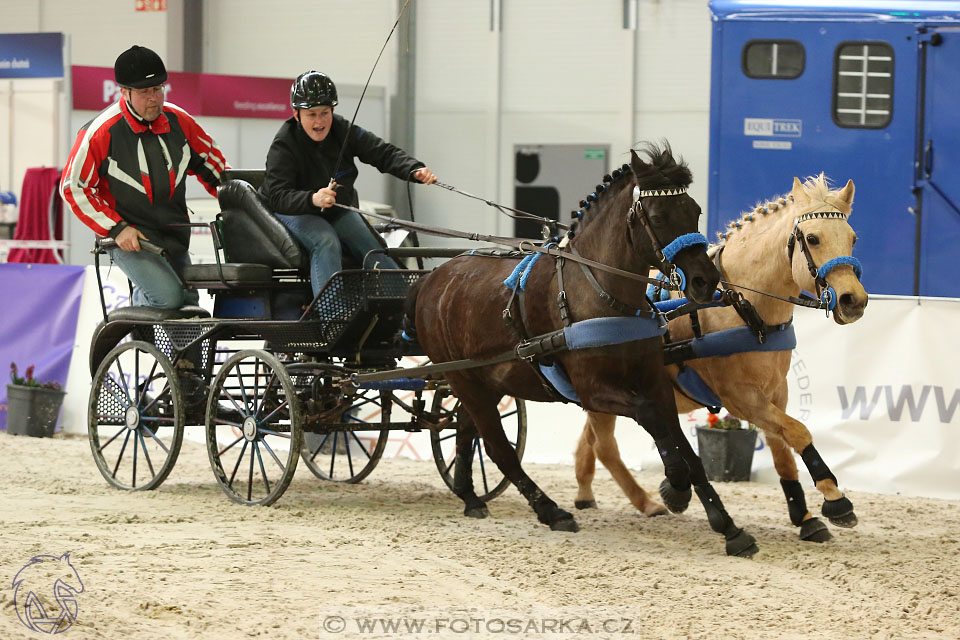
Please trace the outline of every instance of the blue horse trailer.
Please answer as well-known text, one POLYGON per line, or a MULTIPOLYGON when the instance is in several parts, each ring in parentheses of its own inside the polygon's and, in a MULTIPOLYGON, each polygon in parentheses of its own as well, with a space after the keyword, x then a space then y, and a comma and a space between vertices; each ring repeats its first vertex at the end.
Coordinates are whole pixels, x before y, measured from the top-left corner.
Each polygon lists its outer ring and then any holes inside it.
POLYGON ((710 235, 759 199, 788 191, 794 176, 802 177, 823 172, 841 185, 850 177, 856 185, 853 225, 859 237, 855 253, 864 265, 863 282, 870 293, 960 297, 960 2, 952 0, 788 0, 778 1, 710 0, 713 17, 709 215, 710 235))

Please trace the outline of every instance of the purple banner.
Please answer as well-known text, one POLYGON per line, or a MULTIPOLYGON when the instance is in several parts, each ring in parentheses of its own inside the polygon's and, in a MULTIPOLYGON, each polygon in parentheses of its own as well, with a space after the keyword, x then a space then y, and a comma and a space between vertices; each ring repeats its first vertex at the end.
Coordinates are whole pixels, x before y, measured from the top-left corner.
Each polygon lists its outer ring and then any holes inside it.
POLYGON ((74 349, 78 316, 84 279, 84 266, 32 264, 0 264, 0 290, 4 295, 4 307, 0 317, 0 368, 4 373, 0 381, 0 430, 6 430, 7 412, 7 395, 6 386, 9 382, 10 362, 16 363, 21 377, 30 364, 35 366, 34 377, 41 382, 56 381, 65 389, 70 362, 74 349))

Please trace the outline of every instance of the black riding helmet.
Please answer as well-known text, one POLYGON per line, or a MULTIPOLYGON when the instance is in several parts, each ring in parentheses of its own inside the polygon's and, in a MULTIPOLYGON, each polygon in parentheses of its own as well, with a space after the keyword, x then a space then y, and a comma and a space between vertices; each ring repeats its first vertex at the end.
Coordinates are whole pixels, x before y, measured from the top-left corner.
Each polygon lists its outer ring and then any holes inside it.
POLYGON ((311 69, 297 77, 291 88, 291 106, 295 109, 310 109, 322 106, 336 106, 338 102, 337 90, 332 80, 325 74, 311 69))
POLYGON ((139 89, 160 85, 167 81, 167 72, 164 64, 159 55, 150 49, 138 45, 134 45, 119 55, 115 62, 114 70, 116 83, 121 86, 139 89))

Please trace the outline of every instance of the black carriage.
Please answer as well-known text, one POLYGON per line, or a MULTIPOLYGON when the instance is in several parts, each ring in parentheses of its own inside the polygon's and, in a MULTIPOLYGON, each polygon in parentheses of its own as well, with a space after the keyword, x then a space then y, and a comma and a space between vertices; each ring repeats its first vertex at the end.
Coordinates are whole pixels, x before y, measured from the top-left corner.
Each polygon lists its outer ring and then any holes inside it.
MULTIPOLYGON (((171 472, 185 436, 204 440, 217 483, 232 500, 247 505, 274 503, 287 488, 300 460, 322 480, 354 483, 368 476, 384 453, 391 432, 429 431, 435 464, 450 489, 459 403, 441 377, 428 375, 362 383, 353 380, 358 375, 426 361, 416 345, 398 339, 407 291, 427 270, 346 269, 334 275, 315 299, 310 292, 306 253, 259 199, 249 181, 232 178, 219 189, 220 214, 210 226, 217 262, 186 267, 183 280, 194 289, 207 289, 214 299, 214 313, 195 307, 171 310, 127 306, 108 313, 93 335, 89 364, 93 380, 88 408, 89 439, 97 466, 109 484, 121 489, 146 490, 157 488, 171 472)), ((507 398, 500 406, 505 427, 521 457, 527 432, 524 401, 507 398)), ((479 439, 473 447, 480 460, 474 481, 486 501, 500 494, 509 483, 493 465, 485 464, 479 439)), ((449 257, 457 250, 383 249, 397 260, 414 257, 449 257)), ((258 172, 234 173, 255 182, 258 172)))

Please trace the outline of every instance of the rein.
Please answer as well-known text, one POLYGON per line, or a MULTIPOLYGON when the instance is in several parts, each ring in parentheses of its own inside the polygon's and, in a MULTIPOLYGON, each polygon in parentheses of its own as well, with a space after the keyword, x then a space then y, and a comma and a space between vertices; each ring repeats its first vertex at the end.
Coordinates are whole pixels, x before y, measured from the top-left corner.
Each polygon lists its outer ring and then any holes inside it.
POLYGON ((541 223, 548 230, 551 226, 566 230, 570 230, 570 226, 553 219, 537 215, 510 207, 459 189, 453 186, 438 181, 433 184, 446 190, 460 194, 472 199, 477 200, 496 209, 508 217, 516 219, 526 219, 535 220, 541 223))
MULTIPOLYGON (((510 238, 467 232, 421 224, 376 213, 365 211, 347 205, 337 204, 338 207, 366 216, 370 216, 391 224, 432 235, 465 239, 480 242, 488 242, 517 249, 525 254, 539 253, 552 256, 556 259, 569 260, 592 268, 646 284, 658 282, 653 278, 637 274, 614 267, 565 251, 552 248, 538 246, 528 239, 522 239, 510 238)), ((662 283, 664 288, 672 290, 679 290, 679 286, 671 283, 662 283)))

